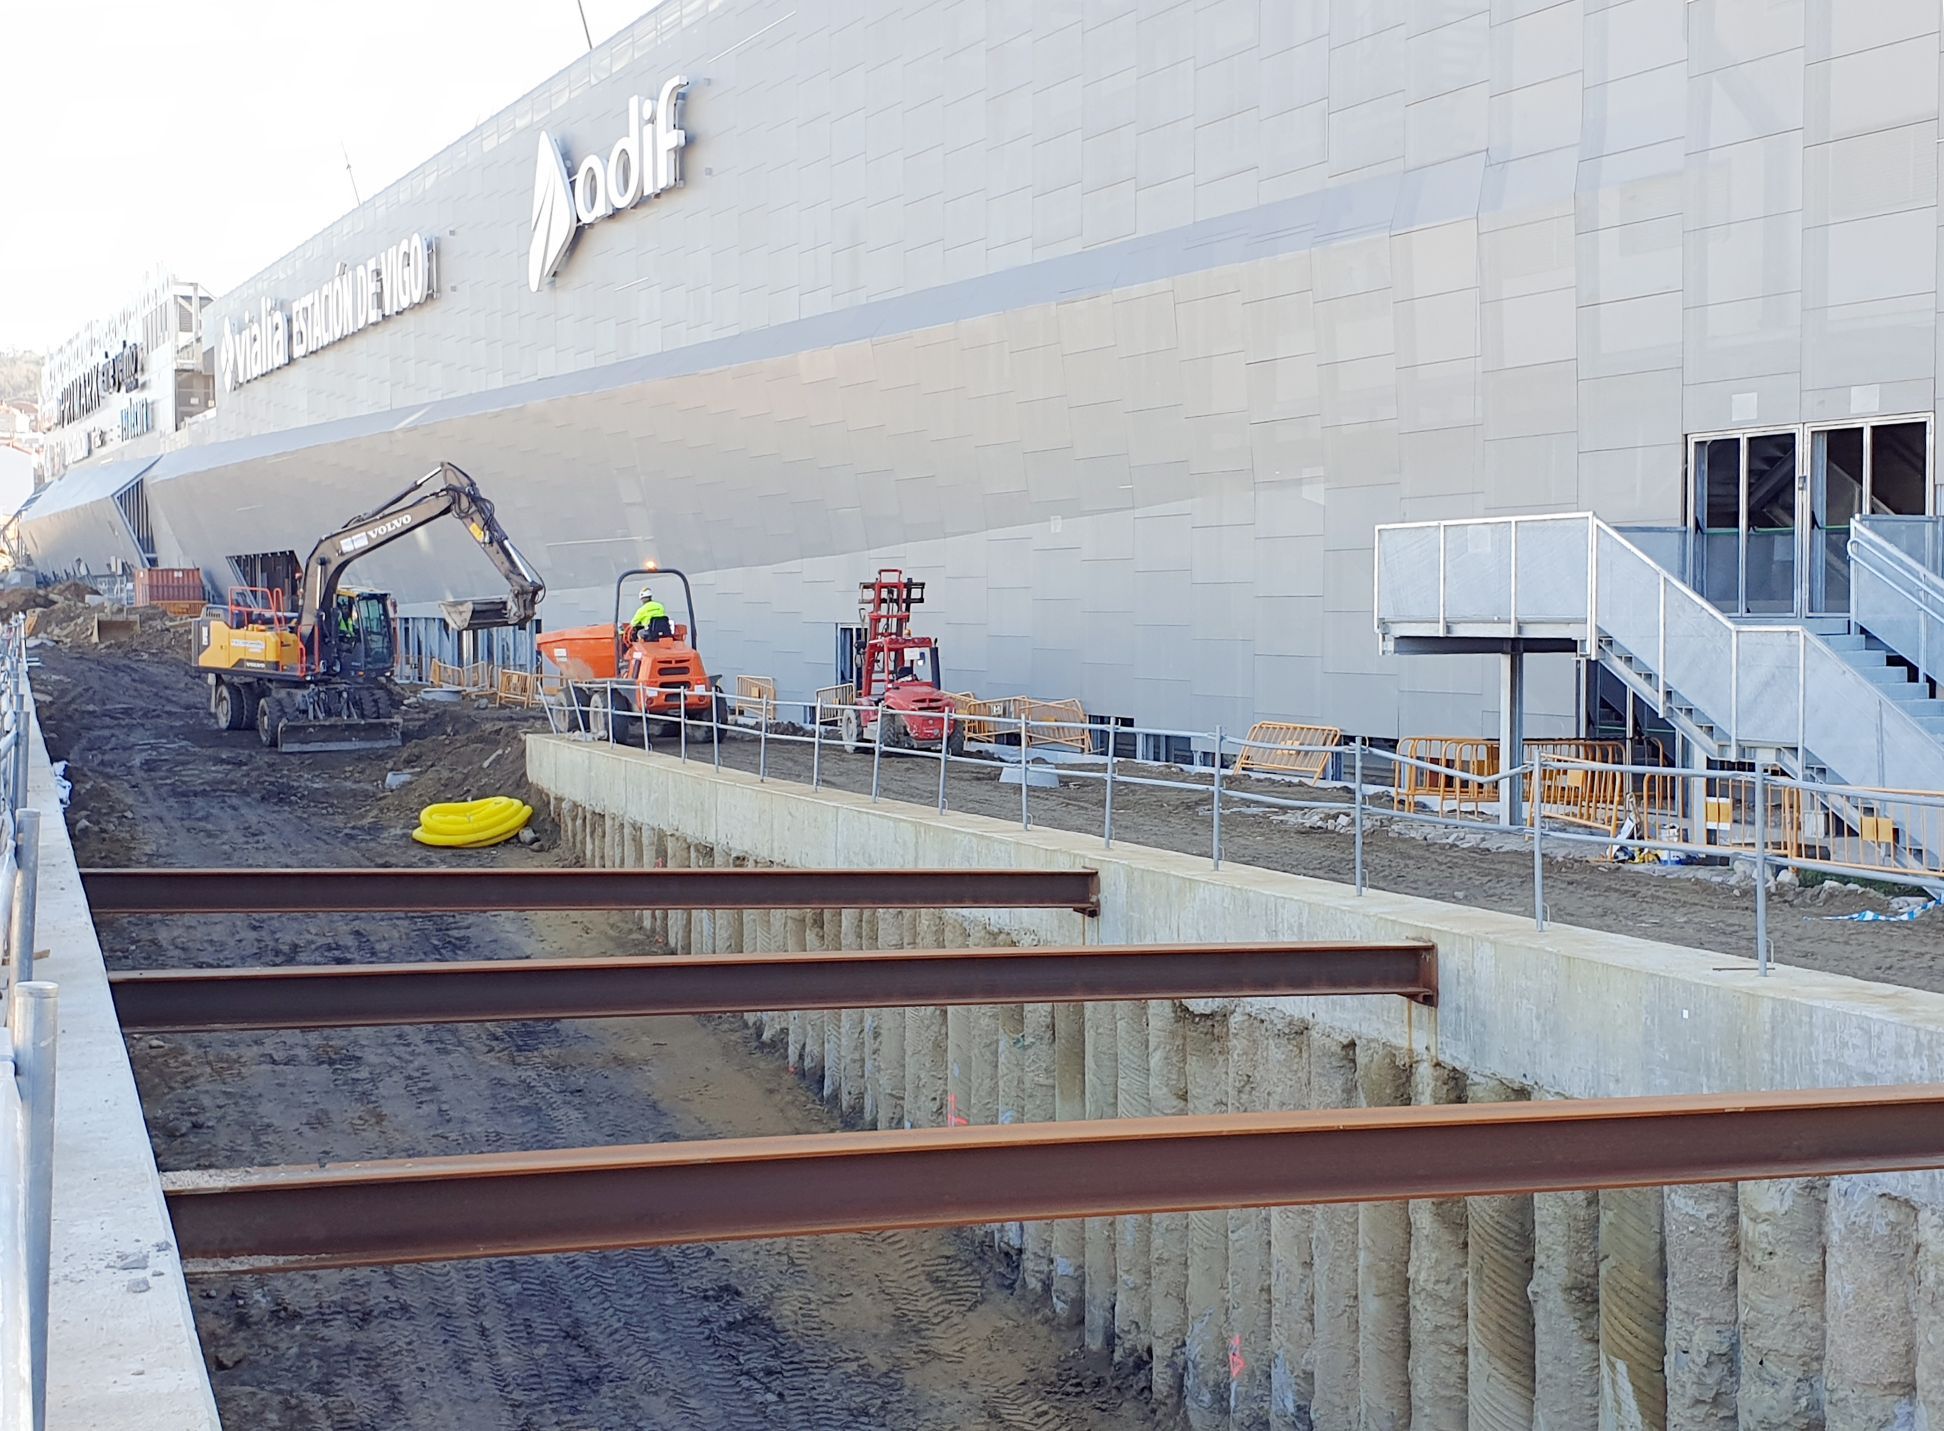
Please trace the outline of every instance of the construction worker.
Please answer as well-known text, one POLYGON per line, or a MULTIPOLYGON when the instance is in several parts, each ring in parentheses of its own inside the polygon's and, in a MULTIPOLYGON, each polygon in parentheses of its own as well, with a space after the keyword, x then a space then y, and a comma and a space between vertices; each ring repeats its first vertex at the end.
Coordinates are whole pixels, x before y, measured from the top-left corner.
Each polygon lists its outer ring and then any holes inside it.
POLYGON ((630 619, 627 638, 631 641, 638 639, 657 640, 669 637, 673 633, 665 606, 654 598, 650 587, 644 585, 639 592, 640 605, 630 619))

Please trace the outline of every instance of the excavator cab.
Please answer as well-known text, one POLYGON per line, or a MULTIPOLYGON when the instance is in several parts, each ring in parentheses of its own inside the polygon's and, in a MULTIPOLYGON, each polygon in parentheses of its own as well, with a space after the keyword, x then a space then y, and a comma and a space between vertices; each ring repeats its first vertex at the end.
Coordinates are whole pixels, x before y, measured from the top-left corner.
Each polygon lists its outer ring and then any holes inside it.
POLYGON ((328 646, 334 675, 351 679, 388 679, 394 668, 396 656, 394 600, 384 592, 340 590, 335 600, 335 619, 328 646))

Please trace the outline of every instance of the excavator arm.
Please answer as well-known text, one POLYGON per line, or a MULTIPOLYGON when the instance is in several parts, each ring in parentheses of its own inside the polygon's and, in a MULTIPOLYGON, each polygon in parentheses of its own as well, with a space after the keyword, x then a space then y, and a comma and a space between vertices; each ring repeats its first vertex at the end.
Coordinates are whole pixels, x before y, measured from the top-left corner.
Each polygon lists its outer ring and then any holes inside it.
POLYGON ((446 621, 457 630, 522 625, 531 620, 546 590, 543 582, 500 526, 492 505, 469 474, 451 463, 442 463, 374 510, 356 517, 343 528, 320 539, 305 563, 297 633, 308 648, 321 625, 328 634, 333 628, 326 615, 333 609, 343 573, 353 562, 449 514, 458 517, 506 581, 509 594, 504 598, 443 603, 446 621))

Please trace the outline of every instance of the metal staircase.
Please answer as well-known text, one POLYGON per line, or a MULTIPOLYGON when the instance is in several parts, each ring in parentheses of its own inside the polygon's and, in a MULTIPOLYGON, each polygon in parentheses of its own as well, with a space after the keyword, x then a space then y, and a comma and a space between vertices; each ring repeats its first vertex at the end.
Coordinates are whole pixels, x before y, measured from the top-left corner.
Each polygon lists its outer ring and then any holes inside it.
MULTIPOLYGON (((1622 532, 1593 515, 1586 513, 1385 525, 1376 530, 1375 617, 1383 649, 1411 653, 1505 649, 1575 649, 1595 657, 1691 742, 1696 755, 1714 761, 1767 761, 1803 778, 1878 788, 1944 791, 1944 707, 1909 667, 1925 668, 1903 648, 1928 636, 1930 660, 1944 654, 1944 577, 1938 577, 1931 624, 1879 615, 1863 636, 1826 637, 1799 620, 1730 619, 1622 532)), ((1907 612, 1911 601, 1869 586, 1870 599, 1907 612)), ((1860 562, 1890 565, 1865 536, 1860 562)))
MULTIPOLYGON (((1866 517, 1852 523, 1849 545, 1852 625, 1868 639, 1870 649, 1878 649, 1908 665, 1914 682, 1944 683, 1944 517, 1866 517)), ((1917 712, 1920 724, 1944 714, 1944 706, 1932 702, 1939 709, 1917 712)), ((1944 734, 1944 726, 1930 726, 1934 733, 1944 734)))

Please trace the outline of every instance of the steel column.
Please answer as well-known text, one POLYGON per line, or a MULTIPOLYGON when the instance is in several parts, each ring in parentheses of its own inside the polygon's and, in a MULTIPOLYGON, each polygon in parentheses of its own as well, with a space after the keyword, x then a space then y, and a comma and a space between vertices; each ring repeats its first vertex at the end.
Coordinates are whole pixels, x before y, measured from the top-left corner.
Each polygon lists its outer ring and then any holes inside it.
POLYGON ((794 1009, 933 1006, 1257 996, 1396 994, 1423 1003, 1436 1002, 1436 955, 1428 943, 1375 944, 1017 947, 953 950, 551 960, 518 960, 118 972, 109 977, 124 1033, 666 1015, 794 1009))
POLYGON ((188 1271, 262 1271, 615 1249, 676 1243, 1255 1206, 1519 1194, 1558 1190, 1883 1172, 1944 1166, 1944 1087, 1924 1087, 1225 1115, 829 1134, 166 1174, 163 1185, 188 1271))
POLYGON ((93 914, 460 912, 564 910, 875 908, 1069 908, 1092 915, 1098 912, 1098 877, 1092 870, 810 870, 753 867, 732 869, 265 869, 88 869, 80 873, 93 914))

